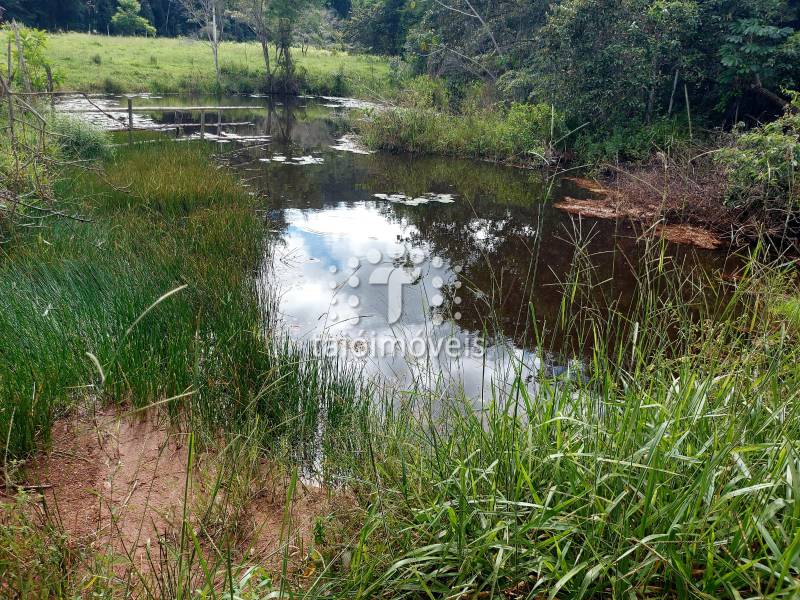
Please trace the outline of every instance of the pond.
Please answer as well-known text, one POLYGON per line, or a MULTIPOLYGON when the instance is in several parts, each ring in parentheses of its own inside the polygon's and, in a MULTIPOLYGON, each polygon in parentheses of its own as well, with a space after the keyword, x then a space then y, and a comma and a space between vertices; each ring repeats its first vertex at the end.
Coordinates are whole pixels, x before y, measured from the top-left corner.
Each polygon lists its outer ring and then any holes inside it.
MULTIPOLYGON (((596 317, 611 306, 624 313, 637 295, 637 278, 648 247, 641 228, 622 221, 579 219, 551 207, 555 198, 588 194, 568 178, 454 158, 400 156, 366 152, 353 137, 343 135, 343 116, 354 108, 377 108, 347 99, 305 98, 275 103, 260 97, 208 98, 136 97, 136 127, 165 131, 181 140, 202 138, 219 145, 223 164, 238 171, 249 190, 258 197, 271 240, 258 276, 260 294, 278 316, 278 326, 295 340, 312 344, 320 354, 337 358, 364 371, 364 375, 398 389, 460 389, 476 401, 519 377, 531 387, 540 371, 554 376, 580 369, 580 359, 592 350, 578 333, 560 334, 556 327, 560 320, 596 317), (565 288, 579 274, 588 300, 577 311, 564 301, 565 288), (224 111, 206 111, 204 116, 178 107, 218 105, 229 107, 224 111), (151 110, 152 106, 167 106, 176 110, 151 110)), ((670 245, 666 248, 674 263, 708 272, 726 269, 727 253, 670 245)), ((93 116, 101 125, 118 129, 127 116, 124 98, 93 98, 106 114, 93 116)), ((85 107, 84 100, 72 99, 63 108, 85 107)))

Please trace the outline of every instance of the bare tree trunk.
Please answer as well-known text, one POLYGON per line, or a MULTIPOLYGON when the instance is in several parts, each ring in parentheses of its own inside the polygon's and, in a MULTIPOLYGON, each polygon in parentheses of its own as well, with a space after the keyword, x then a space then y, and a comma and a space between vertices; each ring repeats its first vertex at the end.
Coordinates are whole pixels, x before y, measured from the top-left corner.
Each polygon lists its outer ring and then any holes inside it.
POLYGON ((216 2, 212 2, 212 38, 211 42, 215 68, 217 86, 218 90, 221 88, 219 58, 219 37, 217 19, 217 7, 216 2))
POLYGON ((674 102, 674 98, 677 86, 679 74, 679 69, 676 67, 673 83, 668 110, 668 116, 672 116, 671 115, 673 108, 674 102))
POLYGON ((269 95, 273 93, 273 79, 271 69, 270 59, 269 52, 269 43, 267 39, 262 37, 260 40, 265 65, 267 82, 268 91, 269 95))

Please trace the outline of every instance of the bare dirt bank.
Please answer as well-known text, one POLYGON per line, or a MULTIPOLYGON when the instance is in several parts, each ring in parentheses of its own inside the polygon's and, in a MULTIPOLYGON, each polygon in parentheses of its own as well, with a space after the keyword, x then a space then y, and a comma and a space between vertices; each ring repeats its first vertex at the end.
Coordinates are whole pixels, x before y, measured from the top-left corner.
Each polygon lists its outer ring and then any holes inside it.
POLYGON ((163 557, 176 549, 184 520, 210 556, 220 549, 230 548, 238 561, 264 567, 280 578, 284 560, 288 559, 288 576, 300 576, 307 567, 317 521, 353 508, 346 493, 333 493, 323 488, 299 483, 286 504, 290 480, 286 471, 262 461, 242 465, 242 472, 219 478, 219 470, 230 469, 230 464, 222 465, 212 452, 197 452, 189 479, 189 435, 154 414, 128 414, 116 407, 92 413, 78 413, 57 422, 53 428, 51 449, 34 459, 26 471, 26 487, 38 490, 70 542, 89 556, 106 556, 114 561, 114 576, 130 581, 147 580, 164 567, 163 557))

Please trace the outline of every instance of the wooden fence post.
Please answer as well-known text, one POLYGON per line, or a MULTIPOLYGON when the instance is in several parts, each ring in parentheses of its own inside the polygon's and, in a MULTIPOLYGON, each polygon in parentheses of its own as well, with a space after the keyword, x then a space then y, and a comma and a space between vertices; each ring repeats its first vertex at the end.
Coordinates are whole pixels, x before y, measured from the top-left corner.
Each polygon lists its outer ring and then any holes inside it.
POLYGON ((205 131, 206 115, 205 111, 201 111, 200 116, 200 139, 203 140, 205 139, 205 131))
POLYGON ((133 101, 130 97, 127 99, 128 119, 128 143, 131 144, 133 143, 133 101))
POLYGON ((49 64, 45 64, 45 69, 47 81, 47 91, 50 97, 51 110, 55 108, 55 102, 54 83, 53 79, 52 70, 49 64))

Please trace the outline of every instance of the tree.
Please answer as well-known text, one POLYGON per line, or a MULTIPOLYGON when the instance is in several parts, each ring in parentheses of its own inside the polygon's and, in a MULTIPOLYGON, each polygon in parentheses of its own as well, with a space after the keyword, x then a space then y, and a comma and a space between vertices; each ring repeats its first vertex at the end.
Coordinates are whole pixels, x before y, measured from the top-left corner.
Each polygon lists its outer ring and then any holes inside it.
POLYGON ((216 77, 217 87, 220 88, 220 75, 219 48, 222 40, 224 27, 224 19, 227 0, 180 0, 190 20, 199 25, 212 50, 216 77))
POLYGON ((74 28, 80 28, 84 21, 87 11, 84 1, 80 0, 0 0, 0 7, 5 9, 4 19, 21 21, 27 25, 45 29, 74 28))
POLYGON ((352 5, 352 15, 347 27, 347 35, 351 42, 374 53, 385 55, 398 55, 402 53, 409 25, 405 0, 356 0, 352 5))
POLYGON ((154 24, 155 20, 154 12, 151 5, 150 0, 140 0, 141 8, 140 14, 146 19, 149 23, 154 24))
POLYGON ((142 33, 146 35, 155 35, 156 29, 152 26, 148 20, 140 15, 141 6, 138 0, 119 0, 118 9, 112 18, 111 22, 115 32, 124 35, 136 35, 142 33))
POLYGON ((276 66, 282 74, 283 93, 292 93, 296 91, 294 87, 296 84, 295 67, 291 52, 296 30, 302 15, 318 2, 314 0, 272 0, 271 15, 275 23, 276 66))
POLYGON ((722 75, 723 80, 729 83, 733 92, 749 88, 782 109, 789 105, 788 101, 778 95, 770 87, 793 78, 793 73, 786 66, 795 65, 800 58, 800 35, 791 28, 772 25, 758 18, 738 19, 731 24, 720 51, 723 68, 722 75))
POLYGON ((270 16, 272 0, 235 0, 235 6, 234 17, 247 25, 260 44, 265 65, 268 91, 272 92, 273 76, 269 51, 269 47, 273 37, 272 22, 270 16))
POLYGON ((48 90, 48 79, 57 79, 57 74, 53 74, 46 57, 47 36, 44 31, 32 28, 20 27, 15 23, 0 26, 0 34, 4 34, 15 42, 12 46, 11 64, 16 66, 8 75, 9 83, 14 83, 25 89, 48 90))
POLYGON ((280 72, 283 92, 287 94, 297 90, 292 89, 296 85, 295 68, 291 53, 291 47, 300 17, 313 6, 318 4, 317 0, 236 0, 234 17, 246 23, 260 43, 265 64, 268 88, 271 94, 274 90, 274 82, 276 73, 280 72), (275 46, 276 57, 274 70, 272 70, 269 51, 271 43, 275 46))
POLYGON ((331 47, 341 42, 340 35, 340 25, 334 10, 321 7, 313 7, 302 14, 296 27, 296 32, 295 36, 300 45, 301 51, 305 54, 310 46, 319 48, 327 46, 331 47))

